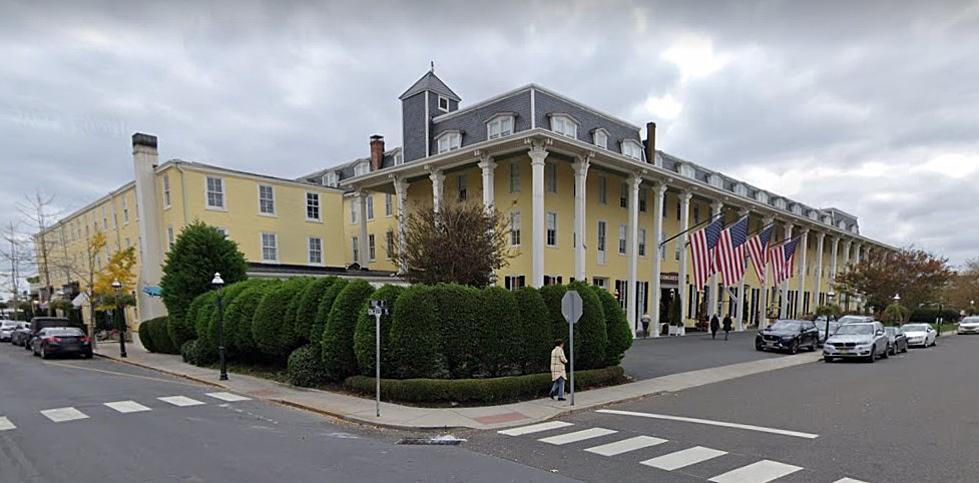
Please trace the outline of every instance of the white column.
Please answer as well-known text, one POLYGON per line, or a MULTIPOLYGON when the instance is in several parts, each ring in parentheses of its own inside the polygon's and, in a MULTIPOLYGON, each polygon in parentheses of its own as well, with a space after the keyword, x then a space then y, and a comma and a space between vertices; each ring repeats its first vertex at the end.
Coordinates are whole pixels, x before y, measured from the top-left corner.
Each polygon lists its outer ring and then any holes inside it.
MULTIPOLYGON (((851 250, 853 244, 851 240, 844 241, 844 249, 842 265, 843 265, 842 271, 845 273, 849 271, 850 257, 851 250)), ((843 294, 838 294, 841 299, 841 305, 844 310, 850 310, 850 297, 847 297, 845 302, 843 302, 843 294)))
POLYGON ((804 309, 805 293, 807 277, 808 262, 807 258, 808 252, 808 237, 809 229, 807 228, 802 230, 802 235, 799 241, 801 248, 800 258, 801 262, 798 267, 799 271, 798 290, 798 306, 795 307, 796 311, 791 315, 795 316, 803 315, 799 311, 804 309))
MULTIPOLYGON (((758 324, 759 328, 763 328, 767 326, 768 308, 769 303, 768 299, 769 291, 769 279, 771 276, 771 269, 767 259, 766 259, 763 265, 764 267, 764 276, 762 280, 762 288, 759 303, 760 307, 756 307, 756 311, 758 312, 758 324)), ((766 227, 774 223, 774 219, 771 217, 767 217, 763 219, 763 227, 766 227)), ((768 257, 766 246, 766 252, 763 256, 768 257)), ((772 245, 771 238, 768 246, 772 245)))
POLYGON ((638 197, 642 179, 637 173, 629 178, 630 187, 629 210, 629 283, 627 301, 628 319, 633 328, 634 338, 638 330, 638 318, 636 313, 637 301, 638 241, 638 197))
POLYGON ((575 279, 581 281, 585 281, 586 277, 586 255, 585 246, 587 222, 586 217, 586 201, 587 172, 590 165, 591 155, 578 158, 572 165, 575 177, 575 192, 574 205, 575 221, 574 225, 575 233, 575 279))
MULTIPOLYGON (((681 323, 684 323, 687 317, 687 285, 686 280, 687 276, 688 252, 686 245, 689 236, 685 233, 676 240, 680 248, 680 255, 678 281, 678 301, 681 307, 681 323)), ((689 206, 692 195, 690 192, 682 192, 679 197, 681 208, 680 231, 685 232, 689 227, 689 206)))
MULTIPOLYGON (((788 300, 788 279, 781 283, 781 306, 779 312, 779 318, 787 316, 788 300)), ((786 222, 784 225, 784 238, 783 242, 792 238, 793 226, 792 222, 786 222)))
POLYGON ((139 319, 146 320, 167 314, 160 297, 151 297, 142 290, 148 286, 158 286, 161 280, 164 249, 164 240, 161 234, 162 221, 161 217, 163 212, 158 205, 156 178, 156 168, 158 160, 157 137, 136 132, 132 137, 136 207, 136 217, 139 237, 138 244, 140 265, 138 282, 135 288, 139 319))
MULTIPOLYGON (((406 204, 407 192, 409 185, 407 181, 402 177, 394 177, 393 182, 395 191, 397 206, 398 251, 403 254, 406 247, 406 204)), ((401 273, 405 273, 408 267, 402 266, 399 269, 401 273)))
POLYGON ((663 208, 667 187, 665 183, 659 185, 652 191, 653 195, 653 228, 651 238, 653 245, 657 248, 649 253, 652 257, 651 310, 651 325, 653 332, 653 337, 659 337, 660 331, 661 279, 662 253, 666 248, 660 245, 660 240, 665 239, 663 235, 663 208))
MULTIPOLYGON (((748 261, 745 257, 744 264, 744 273, 739 282, 738 286, 735 315, 736 313, 736 327, 735 329, 738 333, 744 331, 745 309, 745 302, 748 298, 745 293, 745 280, 748 268, 748 261)), ((738 212, 739 219, 749 215, 749 210, 743 209, 738 212)))
POLYGON ((545 160, 548 153, 541 144, 535 144, 528 152, 531 159, 532 173, 532 273, 531 286, 537 288, 543 286, 545 230, 544 211, 544 176, 545 160))
POLYGON ((433 211, 437 213, 440 211, 444 185, 445 176, 441 170, 434 170, 430 173, 429 177, 432 183, 433 207, 433 211))
POLYGON ((482 187, 484 208, 489 212, 493 209, 495 201, 494 171, 497 165, 492 157, 484 156, 477 165, 482 171, 482 187))
MULTIPOLYGON (((710 318, 716 315, 719 315, 718 308, 718 299, 719 295, 718 284, 718 274, 715 273, 711 276, 709 281, 708 302, 708 317, 710 318)), ((711 203, 711 218, 716 217, 721 214, 723 207, 723 203, 719 201, 715 201, 711 203)))
POLYGON ((368 251, 368 236, 367 221, 366 196, 363 192, 359 190, 355 192, 355 202, 358 203, 359 219, 359 237, 358 244, 359 258, 358 262, 361 267, 368 267, 370 259, 368 251))
POLYGON ((832 291, 832 284, 834 284, 837 273, 838 263, 838 253, 839 237, 833 237, 831 248, 830 273, 830 279, 829 283, 832 291))
POLYGON ((816 279, 813 302, 812 306, 813 310, 820 304, 820 296, 822 292, 823 266, 825 233, 818 233, 817 238, 817 272, 816 279))

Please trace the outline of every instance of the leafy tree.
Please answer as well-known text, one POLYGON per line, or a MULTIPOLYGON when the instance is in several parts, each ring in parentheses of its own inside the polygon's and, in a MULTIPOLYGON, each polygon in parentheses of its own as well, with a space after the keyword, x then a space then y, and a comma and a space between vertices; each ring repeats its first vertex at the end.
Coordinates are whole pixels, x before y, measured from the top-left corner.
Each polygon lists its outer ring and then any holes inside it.
POLYGON ((911 307, 940 300, 953 277, 953 273, 948 266, 948 260, 919 249, 906 248, 894 253, 887 253, 882 250, 874 250, 868 257, 852 266, 849 270, 838 275, 834 285, 839 293, 862 297, 867 305, 880 310, 888 306, 893 300, 894 294, 899 294, 903 303, 911 307))
POLYGON ((900 304, 892 303, 883 311, 882 317, 883 321, 888 322, 892 325, 898 325, 906 323, 911 314, 910 310, 900 304))
POLYGON ((975 315, 979 307, 975 304, 979 304, 979 257, 965 262, 964 266, 958 269, 954 275, 946 293, 945 299, 950 306, 961 307, 969 315, 975 315))
POLYGON ((169 316, 168 328, 175 346, 182 347, 184 342, 193 338, 193 320, 185 321, 185 314, 196 296, 211 289, 211 281, 215 272, 219 272, 227 285, 246 279, 247 262, 235 243, 226 237, 215 228, 196 221, 183 229, 166 255, 160 284, 163 291, 163 301, 167 308, 169 316))
POLYGON ((842 309, 839 305, 833 304, 819 305, 815 310, 815 317, 826 317, 832 319, 836 319, 842 316, 842 309))
POLYGON ((329 380, 340 381, 349 376, 356 374, 357 370, 357 361, 354 351, 354 343, 353 339, 359 313, 366 310, 366 303, 375 290, 366 280, 353 280, 339 294, 334 302, 325 326, 321 342, 321 350, 323 361, 323 366, 329 380))
POLYGON ((136 274, 134 270, 136 263, 135 247, 131 247, 114 252, 111 256, 107 264, 101 271, 96 274, 94 282, 94 300, 99 310, 106 310, 113 309, 121 305, 125 306, 134 304, 135 300, 130 294, 135 288, 136 274), (112 286, 113 281, 119 281, 121 288, 120 292, 127 297, 121 297, 112 286))
POLYGON ((393 255, 398 265, 405 268, 405 278, 414 283, 434 284, 442 282, 482 287, 490 285, 492 274, 507 265, 512 257, 508 242, 509 230, 500 211, 486 211, 480 203, 448 203, 441 206, 438 213, 427 207, 422 207, 409 213, 405 222, 404 250, 393 255))

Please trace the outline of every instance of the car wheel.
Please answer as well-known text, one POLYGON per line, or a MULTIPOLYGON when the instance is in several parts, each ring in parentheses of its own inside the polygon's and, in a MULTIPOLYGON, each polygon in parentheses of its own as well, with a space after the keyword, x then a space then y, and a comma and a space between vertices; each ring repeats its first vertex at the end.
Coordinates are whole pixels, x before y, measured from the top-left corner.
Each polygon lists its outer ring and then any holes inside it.
POLYGON ((905 344, 902 351, 903 353, 907 353, 908 351, 908 346, 906 342, 905 344))
POLYGON ((868 360, 869 363, 875 363, 877 358, 876 353, 876 346, 873 346, 870 353, 868 360))
POLYGON ((40 357, 43 359, 48 359, 48 355, 46 352, 45 348, 42 346, 40 350, 40 357))
POLYGON ((833 362, 833 358, 832 357, 824 356, 824 361, 825 363, 829 363, 833 362))
POLYGON ((885 350, 882 353, 880 357, 882 359, 888 359, 890 354, 889 353, 890 348, 889 346, 885 346, 885 350))
POLYGON ((756 340, 755 343, 755 347, 756 351, 764 351, 763 345, 762 345, 761 341, 756 340))
POLYGON ((798 353, 799 348, 799 344, 798 340, 794 340, 790 346, 789 350, 790 354, 794 355, 798 353))

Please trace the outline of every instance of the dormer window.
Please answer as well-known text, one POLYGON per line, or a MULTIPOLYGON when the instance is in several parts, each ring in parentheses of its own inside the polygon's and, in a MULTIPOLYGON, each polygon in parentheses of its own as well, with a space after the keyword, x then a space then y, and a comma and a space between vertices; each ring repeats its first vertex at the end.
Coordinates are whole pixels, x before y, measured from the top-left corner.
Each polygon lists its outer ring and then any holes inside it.
POLYGON ((795 214, 797 215, 801 215, 802 213, 802 209, 801 205, 797 204, 794 204, 791 211, 795 214))
POLYGON ((354 176, 360 176, 368 174, 370 172, 370 168, 369 161, 364 161, 359 163, 355 164, 354 169, 354 176))
POLYGON ((487 139, 494 139, 507 136, 513 134, 514 116, 507 114, 500 114, 490 119, 487 123, 487 139))
POLYGON ((338 176, 336 172, 329 172, 324 174, 322 178, 322 185, 330 187, 337 187, 339 182, 338 176))
POLYGON ((437 147, 437 153, 440 154, 461 148, 461 132, 453 130, 451 131, 446 131, 440 134, 436 137, 437 147))
POLYGON ((550 118, 551 130, 556 133, 572 138, 577 138, 577 124, 570 116, 564 115, 555 115, 550 118))
POLYGON ((831 216, 827 215, 826 214, 823 218, 823 223, 830 225, 832 225, 832 220, 831 216))
POLYGON ((394 156, 394 165, 397 166, 403 164, 403 154, 399 152, 399 153, 394 156))
POLYGON ((748 195, 748 190, 746 186, 740 183, 739 183, 734 186, 733 191, 738 195, 743 197, 747 197, 748 195))
POLYGON ((628 157, 638 160, 642 160, 643 150, 641 144, 634 140, 628 139, 623 141, 621 146, 622 154, 628 157))
POLYGON ((808 214, 808 217, 813 220, 818 220, 818 215, 816 211, 814 210, 810 210, 808 214))
POLYGON ((602 128, 598 128, 593 133, 593 144, 604 149, 608 149, 608 134, 606 130, 602 128))
POLYGON ((767 204, 769 200, 769 196, 768 193, 758 190, 755 196, 755 197, 758 202, 767 204))
POLYGON ((785 199, 779 198, 774 201, 774 206, 779 209, 786 209, 786 203, 785 199))
POLYGON ((713 186, 719 188, 723 189, 723 179, 719 174, 713 173, 708 176, 708 183, 713 186))
POLYGON ((449 103, 449 99, 440 95, 438 97, 438 108, 440 111, 447 112, 449 111, 450 104, 449 103))
POLYGON ((845 229, 846 226, 845 221, 841 220, 837 222, 837 227, 841 229, 845 229))
POLYGON ((691 178, 695 178, 696 174, 695 168, 691 165, 686 163, 680 163, 677 165, 677 169, 681 176, 691 178))

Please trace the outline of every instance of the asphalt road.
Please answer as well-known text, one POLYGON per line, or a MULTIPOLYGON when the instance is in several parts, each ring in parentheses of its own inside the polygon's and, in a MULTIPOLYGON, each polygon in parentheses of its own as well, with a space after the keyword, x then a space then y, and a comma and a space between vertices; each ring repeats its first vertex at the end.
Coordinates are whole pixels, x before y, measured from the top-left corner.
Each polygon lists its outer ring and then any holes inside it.
POLYGON ((721 331, 715 340, 707 333, 693 333, 680 337, 665 337, 634 340, 632 347, 628 350, 621 364, 627 375, 636 379, 648 379, 673 374, 781 356, 785 354, 769 352, 760 352, 753 349, 753 342, 758 330, 751 329, 741 333, 731 332, 729 340, 725 340, 721 331))
POLYGON ((919 349, 872 364, 860 362, 827 363, 819 362, 764 373, 574 414, 558 420, 572 425, 520 435, 506 435, 491 431, 472 433, 466 447, 584 481, 683 481, 760 482, 779 475, 778 482, 979 482, 979 388, 975 374, 979 368, 979 336, 941 337, 937 348, 919 349), (603 449, 610 457, 584 450, 625 440, 629 442, 603 449), (717 422, 756 426, 750 428, 718 426, 717 422), (679 421, 661 416, 694 418, 705 421, 679 421), (589 439, 569 442, 578 431, 589 439), (630 414, 614 414, 605 411, 622 411, 630 414))
POLYGON ((223 482, 314 481, 373 482, 400 481, 568 481, 560 476, 459 447, 395 445, 400 433, 376 431, 329 420, 313 414, 253 400, 226 401, 213 396, 218 389, 105 360, 40 360, 21 348, 5 343, 0 344, 0 482, 97 482, 172 481, 223 482), (105 403, 118 403, 115 410, 105 403))

